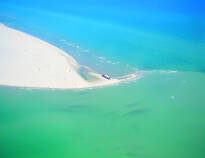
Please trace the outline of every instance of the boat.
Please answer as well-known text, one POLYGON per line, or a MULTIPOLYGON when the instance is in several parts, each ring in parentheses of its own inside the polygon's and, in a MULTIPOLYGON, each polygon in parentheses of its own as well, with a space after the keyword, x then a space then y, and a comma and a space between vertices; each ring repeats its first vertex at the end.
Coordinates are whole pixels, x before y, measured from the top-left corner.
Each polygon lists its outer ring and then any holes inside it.
POLYGON ((105 74, 103 74, 102 77, 108 80, 111 80, 111 77, 109 75, 105 74))

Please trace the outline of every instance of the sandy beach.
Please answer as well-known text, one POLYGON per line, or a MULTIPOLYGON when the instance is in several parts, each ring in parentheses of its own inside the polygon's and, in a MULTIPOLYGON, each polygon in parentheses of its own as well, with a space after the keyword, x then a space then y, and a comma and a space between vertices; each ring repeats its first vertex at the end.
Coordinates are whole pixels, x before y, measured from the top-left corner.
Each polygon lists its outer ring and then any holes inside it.
MULTIPOLYGON (((77 63, 75 59, 60 49, 48 43, 30 35, 8 27, 3 24, 0 24, 0 74, 0 85, 12 86, 19 87, 42 88, 69 89, 87 88, 92 87, 102 86, 116 84, 125 80, 113 79, 109 80, 102 77, 100 73, 92 72, 85 74, 94 79, 88 80, 84 79, 78 72, 83 66, 77 63)), ((126 80, 137 76, 130 75, 126 80)))

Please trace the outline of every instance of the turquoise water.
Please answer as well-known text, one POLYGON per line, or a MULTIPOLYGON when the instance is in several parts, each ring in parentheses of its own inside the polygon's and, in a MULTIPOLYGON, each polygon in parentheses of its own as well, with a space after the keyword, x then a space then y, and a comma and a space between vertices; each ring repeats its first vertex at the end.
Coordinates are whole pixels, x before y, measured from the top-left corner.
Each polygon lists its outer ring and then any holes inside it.
POLYGON ((84 157, 95 158, 127 158, 131 157, 150 158, 194 158, 204 158, 205 136, 205 107, 204 103, 205 85, 205 27, 203 2, 197 1, 165 1, 145 2, 134 1, 127 3, 120 1, 101 1, 96 2, 91 0, 86 1, 52 1, 48 2, 32 1, 14 1, 0 1, 0 21, 6 25, 38 37, 64 50, 73 56, 80 63, 91 67, 100 73, 107 73, 114 77, 140 71, 143 77, 135 81, 115 86, 83 90, 57 90, 35 89, 23 89, 8 87, 0 87, 0 157, 5 158, 41 157, 80 158, 84 157))

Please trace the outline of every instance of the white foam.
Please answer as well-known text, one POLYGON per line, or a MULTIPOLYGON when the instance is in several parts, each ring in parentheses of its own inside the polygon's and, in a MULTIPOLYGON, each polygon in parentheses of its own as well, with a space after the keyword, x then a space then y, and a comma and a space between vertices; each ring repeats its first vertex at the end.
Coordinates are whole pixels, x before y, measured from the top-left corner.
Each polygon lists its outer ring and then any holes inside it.
POLYGON ((171 97, 169 98, 174 100, 176 97, 174 96, 169 96, 171 97))

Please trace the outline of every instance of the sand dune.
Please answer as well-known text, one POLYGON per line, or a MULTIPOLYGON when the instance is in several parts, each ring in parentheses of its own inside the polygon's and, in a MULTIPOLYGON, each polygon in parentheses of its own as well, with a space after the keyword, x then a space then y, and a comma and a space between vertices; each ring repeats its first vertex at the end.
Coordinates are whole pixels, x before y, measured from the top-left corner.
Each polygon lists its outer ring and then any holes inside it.
POLYGON ((27 34, 8 27, 0 23, 0 85, 5 85, 19 87, 44 88, 57 88, 69 89, 84 88, 100 86, 115 84, 120 82, 123 80, 116 79, 108 80, 103 78, 100 74, 93 72, 89 74, 93 80, 87 80, 82 77, 78 72, 78 71, 81 66, 76 61, 76 60, 60 49, 55 47, 50 44, 32 36, 27 34))

